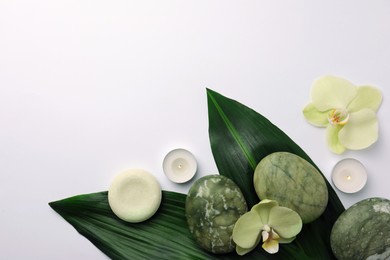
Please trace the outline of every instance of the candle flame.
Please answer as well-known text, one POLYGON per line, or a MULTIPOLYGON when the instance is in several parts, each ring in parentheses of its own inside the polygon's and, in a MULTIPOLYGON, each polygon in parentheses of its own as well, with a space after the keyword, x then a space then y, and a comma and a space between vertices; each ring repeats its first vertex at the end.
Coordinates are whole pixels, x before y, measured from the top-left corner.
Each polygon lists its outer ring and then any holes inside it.
POLYGON ((347 180, 351 180, 351 176, 349 174, 346 178, 347 180))

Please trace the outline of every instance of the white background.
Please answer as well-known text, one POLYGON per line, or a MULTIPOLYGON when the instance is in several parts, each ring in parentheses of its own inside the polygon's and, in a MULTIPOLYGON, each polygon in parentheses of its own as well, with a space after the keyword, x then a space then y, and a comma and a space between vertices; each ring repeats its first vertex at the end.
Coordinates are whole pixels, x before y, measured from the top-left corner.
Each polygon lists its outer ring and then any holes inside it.
POLYGON ((197 157, 199 168, 196 178, 217 172, 209 144, 206 88, 213 89, 258 111, 282 129, 308 153, 329 180, 332 168, 341 158, 352 157, 358 159, 366 166, 369 175, 366 187, 356 194, 337 193, 346 207, 362 199, 378 196, 390 198, 388 162, 390 142, 389 104, 390 90, 390 1, 226 1, 172 1, 157 1, 37 0, 0 0, 0 252, 0 259, 107 259, 104 255, 52 210, 46 203, 75 195, 106 190, 114 175, 128 168, 142 168, 151 172, 160 180, 163 189, 187 192, 190 184, 178 185, 167 181, 162 170, 162 160, 167 152, 178 147, 187 148, 197 157), (304 120, 301 110, 308 103, 311 84, 316 78, 327 74, 341 76, 359 85, 370 84, 381 89, 384 99, 378 114, 380 125, 380 140, 369 149, 337 155, 330 153, 325 144, 325 130, 313 127, 304 120))

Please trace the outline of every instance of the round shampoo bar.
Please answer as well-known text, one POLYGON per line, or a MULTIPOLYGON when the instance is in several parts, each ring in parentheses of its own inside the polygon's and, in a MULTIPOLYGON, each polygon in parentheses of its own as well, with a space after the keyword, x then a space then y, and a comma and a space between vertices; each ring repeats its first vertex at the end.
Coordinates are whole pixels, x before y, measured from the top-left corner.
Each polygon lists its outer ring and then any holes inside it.
POLYGON ((162 195, 161 187, 156 178, 148 172, 140 169, 130 169, 116 176, 110 186, 108 193, 108 201, 111 208, 115 215, 126 222, 136 223, 144 221, 148 219, 154 215, 160 206, 162 195))

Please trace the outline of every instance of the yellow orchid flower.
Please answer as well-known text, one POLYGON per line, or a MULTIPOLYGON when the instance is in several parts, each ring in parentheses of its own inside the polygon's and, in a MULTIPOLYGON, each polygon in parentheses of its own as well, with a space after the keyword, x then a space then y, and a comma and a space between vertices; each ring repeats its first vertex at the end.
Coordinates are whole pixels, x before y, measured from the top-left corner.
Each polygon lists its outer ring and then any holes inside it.
POLYGON ((309 123, 318 127, 326 127, 327 144, 332 152, 339 154, 343 153, 346 149, 355 150, 360 150, 368 147, 377 141, 378 137, 378 122, 376 114, 382 101, 382 94, 377 88, 370 86, 356 86, 345 79, 333 76, 324 76, 314 82, 311 91, 311 102, 303 110, 304 116, 309 123))
POLYGON ((240 217, 235 224, 233 231, 233 240, 236 244, 236 251, 238 255, 243 255, 253 250, 260 242, 261 238, 263 243, 262 248, 271 254, 277 253, 279 249, 279 243, 289 243, 293 241, 302 228, 302 221, 298 213, 288 208, 279 206, 277 201, 265 199, 253 206, 251 210, 240 217))

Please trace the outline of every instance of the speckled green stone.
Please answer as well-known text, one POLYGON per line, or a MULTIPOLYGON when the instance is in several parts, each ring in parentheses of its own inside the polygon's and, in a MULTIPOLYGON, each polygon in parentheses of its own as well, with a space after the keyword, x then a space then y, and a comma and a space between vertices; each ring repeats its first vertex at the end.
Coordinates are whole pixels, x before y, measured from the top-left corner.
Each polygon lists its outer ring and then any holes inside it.
POLYGON ((247 212, 247 205, 240 189, 233 181, 226 177, 219 175, 208 175, 197 180, 191 187, 187 196, 185 209, 188 226, 195 240, 201 247, 210 252, 217 254, 221 254, 231 252, 235 249, 235 245, 232 239, 232 233, 234 225, 240 216, 247 212))
POLYGON ((260 161, 255 170, 254 177, 254 186, 257 194, 261 200, 265 199, 269 199, 278 201, 280 206, 287 207, 297 212, 302 219, 302 223, 308 223, 313 221, 319 217, 324 211, 327 205, 328 199, 328 192, 325 180, 318 170, 311 164, 302 158, 294 154, 286 152, 276 152, 265 157, 260 161))
POLYGON ((390 200, 382 198, 370 198, 361 201, 353 205, 341 214, 333 226, 331 233, 331 248, 338 260, 351 259, 355 260, 364 259, 390 259, 390 200))

